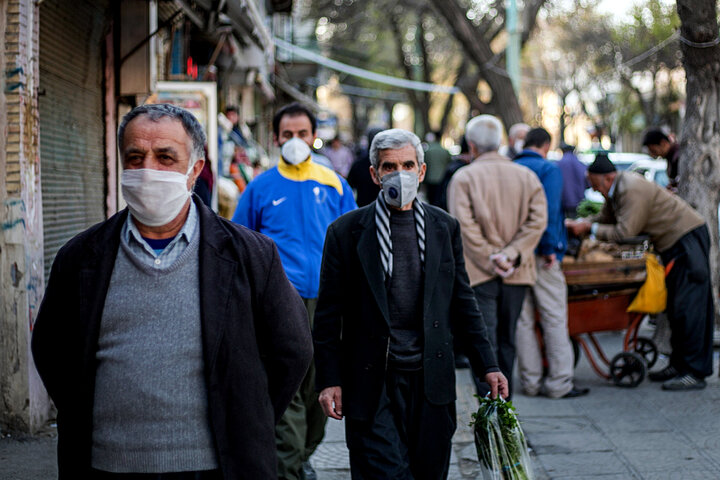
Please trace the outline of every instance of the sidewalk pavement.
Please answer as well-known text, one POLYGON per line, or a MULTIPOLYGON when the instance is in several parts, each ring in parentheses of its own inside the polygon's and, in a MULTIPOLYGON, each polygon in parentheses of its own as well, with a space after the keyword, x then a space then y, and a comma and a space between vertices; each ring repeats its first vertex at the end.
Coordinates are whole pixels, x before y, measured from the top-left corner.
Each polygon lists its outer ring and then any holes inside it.
MULTIPOLYGON (((595 375, 583 353, 576 371, 576 384, 581 387, 591 387, 590 395, 581 398, 553 400, 541 397, 528 397, 516 392, 513 400, 532 451, 536 480, 563 479, 583 480, 588 479, 612 480, 639 479, 720 479, 720 385, 716 351, 715 374, 707 379, 708 385, 705 390, 689 392, 663 392, 658 384, 646 380, 634 389, 620 388, 595 375)), ((55 455, 56 442, 51 433, 37 437, 18 436, 0 432, 0 480, 45 480, 56 478, 55 455)), ((454 438, 449 480, 479 479, 479 467, 469 421, 477 406, 469 370, 457 370, 458 428, 454 438)), ((311 459, 319 480, 345 480, 350 478, 348 455, 344 440, 343 422, 329 419, 325 439, 311 459)), ((622 336, 618 331, 597 335, 609 359, 621 350, 622 336)), ((666 359, 662 359, 654 369, 660 369, 666 359)))
MULTIPOLYGON (((595 374, 583 352, 576 370, 575 382, 580 387, 590 387, 590 394, 580 398, 554 400, 543 397, 528 397, 516 391, 513 401, 532 451, 533 466, 536 480, 564 479, 583 480, 589 479, 610 480, 644 479, 662 480, 720 479, 720 380, 718 376, 718 354, 716 350, 714 374, 706 379, 708 386, 704 390, 688 392, 662 392, 659 383, 650 382, 647 378, 636 388, 621 388, 595 374)), ((471 429, 468 425, 471 413, 478 408, 469 370, 457 370, 457 395, 458 428, 454 438, 449 480, 459 480, 481 478, 471 429)), ((350 478, 348 460, 341 421, 329 420, 326 437, 311 460, 318 473, 318 480, 344 480, 350 478)), ((609 332, 596 335, 609 359, 621 351, 623 333, 609 332)), ((664 367, 668 359, 660 358, 653 370, 664 367)), ((640 335, 652 337, 646 328, 640 335)))

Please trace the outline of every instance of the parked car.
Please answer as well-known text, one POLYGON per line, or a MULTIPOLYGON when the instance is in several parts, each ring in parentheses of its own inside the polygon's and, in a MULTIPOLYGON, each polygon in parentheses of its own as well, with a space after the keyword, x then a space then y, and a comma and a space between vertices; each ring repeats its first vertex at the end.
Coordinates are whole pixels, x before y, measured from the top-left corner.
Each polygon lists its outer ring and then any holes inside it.
MULTIPOLYGON (((617 170, 627 170, 632 165, 637 162, 648 160, 654 160, 649 155, 641 153, 619 152, 607 152, 608 157, 615 166, 617 170)), ((580 161, 589 166, 594 160, 597 152, 592 152, 590 153, 582 153, 577 155, 580 161)))
MULTIPOLYGON (((618 171, 626 170, 630 170, 633 165, 645 165, 649 162, 659 162, 648 155, 641 153, 619 152, 608 152, 608 157, 615 166, 618 171)), ((604 199, 600 193, 588 188, 585 192, 585 198, 595 202, 604 203, 604 199)), ((589 166, 594 160, 597 152, 592 153, 582 153, 577 155, 580 161, 589 166)), ((665 183, 663 186, 667 185, 667 175, 665 175, 665 183)), ((638 172, 643 174, 645 172, 638 172)))
POLYGON ((666 160, 659 160, 652 159, 648 160, 640 160, 632 164, 627 170, 638 173, 642 175, 647 179, 654 182, 663 187, 666 187, 669 182, 669 178, 667 174, 667 164, 666 160))

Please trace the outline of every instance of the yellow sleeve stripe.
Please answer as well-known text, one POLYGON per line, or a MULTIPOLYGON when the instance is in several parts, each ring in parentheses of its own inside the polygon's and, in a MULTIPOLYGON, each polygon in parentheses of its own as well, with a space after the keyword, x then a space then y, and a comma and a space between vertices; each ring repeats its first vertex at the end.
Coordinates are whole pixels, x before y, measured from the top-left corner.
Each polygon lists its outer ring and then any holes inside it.
POLYGON ((281 158, 278 164, 278 172, 284 177, 290 180, 297 181, 302 181, 313 180, 321 184, 335 188, 341 196, 344 194, 341 182, 337 174, 332 170, 326 167, 313 162, 312 160, 307 160, 297 165, 290 165, 281 158))

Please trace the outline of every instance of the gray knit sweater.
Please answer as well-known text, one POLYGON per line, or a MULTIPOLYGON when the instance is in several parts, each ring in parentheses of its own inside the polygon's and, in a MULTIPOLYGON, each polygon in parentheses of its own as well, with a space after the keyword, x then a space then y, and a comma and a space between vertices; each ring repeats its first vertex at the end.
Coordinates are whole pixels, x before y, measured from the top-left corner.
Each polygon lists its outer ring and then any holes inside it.
POLYGON ((199 234, 195 234, 186 249, 172 265, 163 269, 152 268, 139 260, 123 240, 117 256, 103 312, 96 357, 98 362, 93 412, 92 467, 105 471, 151 473, 215 469, 218 465, 209 426, 206 388, 203 373, 198 274, 199 269, 198 254, 199 234))

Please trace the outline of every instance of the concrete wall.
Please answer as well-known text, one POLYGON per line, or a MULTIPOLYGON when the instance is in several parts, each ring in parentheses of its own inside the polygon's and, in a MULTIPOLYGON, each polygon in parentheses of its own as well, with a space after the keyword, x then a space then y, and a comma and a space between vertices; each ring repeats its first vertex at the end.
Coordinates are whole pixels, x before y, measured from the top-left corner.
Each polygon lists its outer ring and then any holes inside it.
POLYGON ((2 88, 0 95, 0 426, 11 429, 33 432, 45 422, 50 410, 50 402, 35 370, 29 348, 32 329, 44 290, 42 216, 40 175, 38 105, 38 8, 33 0, 0 0, 0 36, 4 39, 0 48, 0 65, 2 88))

